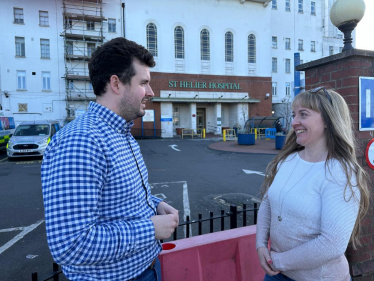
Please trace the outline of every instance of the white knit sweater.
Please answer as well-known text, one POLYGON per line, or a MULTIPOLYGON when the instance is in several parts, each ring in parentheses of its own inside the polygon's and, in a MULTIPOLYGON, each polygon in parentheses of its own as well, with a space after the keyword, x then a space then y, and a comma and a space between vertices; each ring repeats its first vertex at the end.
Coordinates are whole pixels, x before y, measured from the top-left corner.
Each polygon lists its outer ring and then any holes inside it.
MULTIPOLYGON (((325 162, 310 163, 300 158, 298 154, 294 152, 280 166, 279 170, 260 207, 257 227, 256 248, 267 247, 269 237, 271 241, 272 260, 274 266, 287 276, 297 281, 311 280, 329 280, 333 281, 350 280, 348 263, 344 255, 358 214, 360 193, 358 189, 353 187, 355 198, 351 198, 352 193, 349 187, 344 191, 347 180, 340 163, 336 160, 331 161, 329 165, 330 171, 325 168, 325 162), (282 216, 282 221, 278 221, 278 216, 282 216)), ((351 182, 356 183, 354 175, 351 182)))

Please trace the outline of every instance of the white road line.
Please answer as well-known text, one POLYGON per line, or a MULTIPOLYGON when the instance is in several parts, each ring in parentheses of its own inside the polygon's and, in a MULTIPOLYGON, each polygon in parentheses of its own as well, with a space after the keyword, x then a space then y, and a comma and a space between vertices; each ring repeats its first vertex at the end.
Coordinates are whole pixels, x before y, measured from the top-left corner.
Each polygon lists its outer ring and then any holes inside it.
POLYGON ((255 171, 242 169, 244 173, 249 174, 255 174, 263 176, 264 176, 266 175, 262 172, 255 171))
MULTIPOLYGON (((186 221, 186 217, 189 216, 190 216, 190 209, 189 200, 188 191, 187 182, 184 182, 183 187, 183 198, 184 214, 184 218, 186 221)), ((189 233, 189 237, 192 237, 192 224, 190 224, 189 233)), ((185 225, 184 230, 185 237, 187 237, 186 234, 186 227, 185 225)), ((191 216, 190 219, 191 221, 191 216)))
POLYGON ((178 151, 182 151, 176 148, 178 146, 174 144, 173 145, 169 145, 169 147, 170 147, 174 150, 178 151))
POLYGON ((27 234, 33 230, 41 224, 45 220, 43 220, 36 222, 36 223, 24 228, 24 230, 9 241, 4 245, 0 247, 0 254, 1 254, 17 242, 21 239, 27 234))
POLYGON ((14 228, 2 229, 1 228, 0 233, 3 232, 8 232, 17 231, 21 231, 25 229, 27 227, 16 227, 14 228))

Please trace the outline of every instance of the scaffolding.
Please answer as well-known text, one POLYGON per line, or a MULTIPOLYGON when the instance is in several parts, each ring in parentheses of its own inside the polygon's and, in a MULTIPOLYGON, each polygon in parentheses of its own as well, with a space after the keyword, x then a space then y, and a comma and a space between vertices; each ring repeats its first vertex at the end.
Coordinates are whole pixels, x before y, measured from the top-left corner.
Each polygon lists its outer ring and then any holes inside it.
POLYGON ((76 110, 82 109, 86 109, 88 102, 95 99, 89 77, 88 68, 88 62, 92 53, 98 46, 102 45, 104 41, 103 30, 103 24, 106 20, 103 14, 103 5, 102 0, 62 0, 63 10, 63 31, 61 34, 64 40, 64 51, 65 73, 63 77, 65 79, 67 119, 65 120, 68 122, 74 119, 76 115, 76 110))

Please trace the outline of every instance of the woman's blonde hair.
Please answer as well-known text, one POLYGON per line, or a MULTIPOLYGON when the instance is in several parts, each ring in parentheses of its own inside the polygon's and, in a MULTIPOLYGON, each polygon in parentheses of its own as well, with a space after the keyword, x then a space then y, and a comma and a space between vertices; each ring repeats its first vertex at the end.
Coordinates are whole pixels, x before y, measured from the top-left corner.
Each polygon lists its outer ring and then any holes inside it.
MULTIPOLYGON (((337 159, 343 168, 347 178, 347 185, 345 186, 344 193, 348 186, 353 193, 351 178, 353 172, 356 177, 357 185, 361 195, 359 213, 350 239, 354 247, 361 244, 359 240, 359 232, 362 219, 368 211, 369 205, 369 196, 368 177, 366 173, 359 164, 356 157, 354 136, 352 128, 352 122, 349 110, 345 101, 337 92, 322 88, 317 92, 306 91, 296 96, 292 104, 292 110, 297 106, 305 107, 320 113, 327 127, 325 131, 327 142, 328 153, 325 167, 329 167, 329 162, 332 159, 337 159)), ((273 159, 267 167, 265 181, 261 189, 262 198, 263 198, 273 181, 278 170, 278 166, 292 153, 303 150, 304 147, 296 143, 296 134, 292 127, 287 136, 283 150, 273 159)))

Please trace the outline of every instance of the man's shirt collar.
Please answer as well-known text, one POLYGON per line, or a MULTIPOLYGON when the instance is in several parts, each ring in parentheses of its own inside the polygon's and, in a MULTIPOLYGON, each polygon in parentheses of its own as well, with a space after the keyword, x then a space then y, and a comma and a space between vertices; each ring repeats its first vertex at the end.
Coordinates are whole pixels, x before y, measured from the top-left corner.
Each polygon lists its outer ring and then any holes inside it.
POLYGON ((112 128, 116 131, 119 132, 126 132, 130 131, 132 126, 135 125, 133 121, 128 122, 120 116, 111 110, 95 102, 90 102, 88 109, 88 111, 93 113, 97 115, 112 128))

